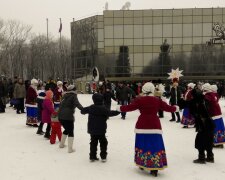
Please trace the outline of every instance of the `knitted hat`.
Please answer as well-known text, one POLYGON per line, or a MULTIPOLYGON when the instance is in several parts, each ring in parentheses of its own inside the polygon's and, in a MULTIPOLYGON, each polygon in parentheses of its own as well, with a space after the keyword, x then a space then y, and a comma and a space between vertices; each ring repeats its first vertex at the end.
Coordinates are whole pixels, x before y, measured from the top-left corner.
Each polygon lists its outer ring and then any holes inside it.
POLYGON ((210 92, 212 91, 211 86, 209 83, 205 83, 204 85, 203 83, 202 89, 203 91, 210 92))
POLYGON ((69 85, 67 88, 68 91, 75 91, 76 89, 75 85, 69 85))
POLYGON ((193 88, 197 85, 193 83, 189 83, 187 86, 190 88, 195 89, 193 88))
POLYGON ((31 85, 38 85, 38 81, 36 79, 32 79, 31 81, 31 85))
POLYGON ((47 90, 49 91, 46 91, 46 97, 44 98, 48 99, 52 99, 53 97, 53 92, 51 90, 47 90))
POLYGON ((217 93, 218 88, 217 85, 211 85, 211 90, 216 93, 217 93))
POLYGON ((150 82, 148 82, 144 84, 142 88, 142 92, 145 94, 152 93, 154 93, 155 89, 154 85, 150 82))
POLYGON ((57 86, 62 85, 63 85, 62 81, 57 81, 57 86))

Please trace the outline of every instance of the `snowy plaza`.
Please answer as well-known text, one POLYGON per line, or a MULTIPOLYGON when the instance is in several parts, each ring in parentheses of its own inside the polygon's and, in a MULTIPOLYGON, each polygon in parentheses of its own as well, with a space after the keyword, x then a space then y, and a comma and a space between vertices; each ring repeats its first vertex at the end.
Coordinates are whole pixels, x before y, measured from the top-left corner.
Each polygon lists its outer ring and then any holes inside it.
MULTIPOLYGON (((76 109, 75 116, 75 145, 76 153, 67 154, 67 148, 60 149, 58 140, 54 146, 42 136, 36 134, 37 128, 29 127, 25 126, 26 118, 26 114, 17 114, 12 108, 7 106, 6 113, 0 115, 0 129, 1 143, 2 147, 0 148, 1 160, 0 166, 1 174, 0 176, 2 180, 51 180, 55 179, 60 180, 66 179, 89 180, 129 180, 142 180, 155 178, 147 172, 143 172, 136 167, 134 163, 134 145, 135 139, 134 128, 139 112, 137 111, 127 113, 126 120, 122 120, 120 115, 110 118, 108 121, 107 137, 109 142, 108 149, 108 155, 106 164, 100 161, 96 162, 89 162, 89 146, 90 138, 87 132, 87 115, 82 115, 78 109, 76 109)), ((197 158, 198 153, 194 146, 195 137, 196 133, 194 128, 183 129, 181 125, 175 122, 170 122, 171 117, 171 113, 164 113, 164 118, 160 118, 163 130, 163 134, 168 162, 168 168, 159 172, 157 179, 178 180, 178 179, 189 180, 218 180, 225 177, 225 149, 214 149, 215 163, 199 164, 194 164, 193 160, 197 158)), ((80 102, 84 107, 92 104, 92 100, 91 95, 80 95, 79 93, 78 98, 80 102)), ((225 113, 225 101, 223 98, 220 103, 223 114, 225 113)), ((116 109, 117 102, 113 102, 112 109, 116 109)))

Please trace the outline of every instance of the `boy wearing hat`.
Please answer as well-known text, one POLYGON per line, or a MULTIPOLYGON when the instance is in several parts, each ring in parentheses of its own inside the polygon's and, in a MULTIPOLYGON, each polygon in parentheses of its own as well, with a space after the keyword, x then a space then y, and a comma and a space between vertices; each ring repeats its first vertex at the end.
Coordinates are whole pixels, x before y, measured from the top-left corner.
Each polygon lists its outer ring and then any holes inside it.
POLYGON ((103 95, 98 93, 97 93, 92 96, 92 97, 94 104, 88 107, 83 108, 81 111, 82 114, 89 114, 88 119, 88 133, 89 133, 91 137, 90 148, 90 161, 94 161, 99 160, 97 157, 97 149, 98 141, 100 144, 100 148, 101 150, 100 155, 103 162, 107 161, 106 160, 107 154, 107 148, 108 142, 105 135, 106 134, 107 124, 106 122, 109 116, 115 116, 119 114, 121 114, 117 111, 111 111, 105 107, 103 103, 104 99, 103 95))

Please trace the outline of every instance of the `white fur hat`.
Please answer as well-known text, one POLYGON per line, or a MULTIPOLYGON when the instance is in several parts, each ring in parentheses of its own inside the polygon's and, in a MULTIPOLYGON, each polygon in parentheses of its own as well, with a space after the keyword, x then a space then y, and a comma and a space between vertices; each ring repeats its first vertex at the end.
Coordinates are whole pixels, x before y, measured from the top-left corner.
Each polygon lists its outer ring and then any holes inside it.
POLYGON ((36 79, 32 79, 31 81, 31 85, 38 85, 38 81, 36 79))
POLYGON ((145 94, 150 93, 154 93, 155 89, 154 85, 150 82, 148 82, 144 84, 142 88, 142 92, 145 94))
POLYGON ((194 88, 196 85, 197 84, 191 83, 190 82, 187 86, 193 89, 194 89, 194 88))
POLYGON ((211 89, 213 92, 217 92, 218 88, 217 85, 211 85, 211 89))
POLYGON ((62 85, 63 85, 62 81, 57 81, 57 86, 62 85))
POLYGON ((209 83, 205 83, 204 85, 203 83, 202 90, 204 91, 211 92, 212 91, 211 86, 209 83))

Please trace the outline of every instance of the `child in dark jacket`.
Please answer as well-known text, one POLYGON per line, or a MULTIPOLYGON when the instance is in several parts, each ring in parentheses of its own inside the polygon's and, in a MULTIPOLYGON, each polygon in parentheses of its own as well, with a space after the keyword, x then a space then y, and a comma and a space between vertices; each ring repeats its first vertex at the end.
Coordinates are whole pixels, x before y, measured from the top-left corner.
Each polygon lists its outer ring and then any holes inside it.
POLYGON ((98 140, 100 144, 100 145, 101 153, 100 151, 100 156, 103 162, 107 161, 106 160, 107 154, 107 148, 108 142, 105 135, 106 134, 107 124, 106 122, 109 116, 115 116, 121 113, 117 111, 111 111, 104 106, 103 104, 104 98, 102 94, 97 93, 92 96, 92 97, 94 104, 88 107, 83 108, 81 111, 82 114, 89 114, 88 119, 88 133, 89 133, 91 137, 90 148, 90 161, 93 161, 98 160, 97 155, 97 150, 98 140))

